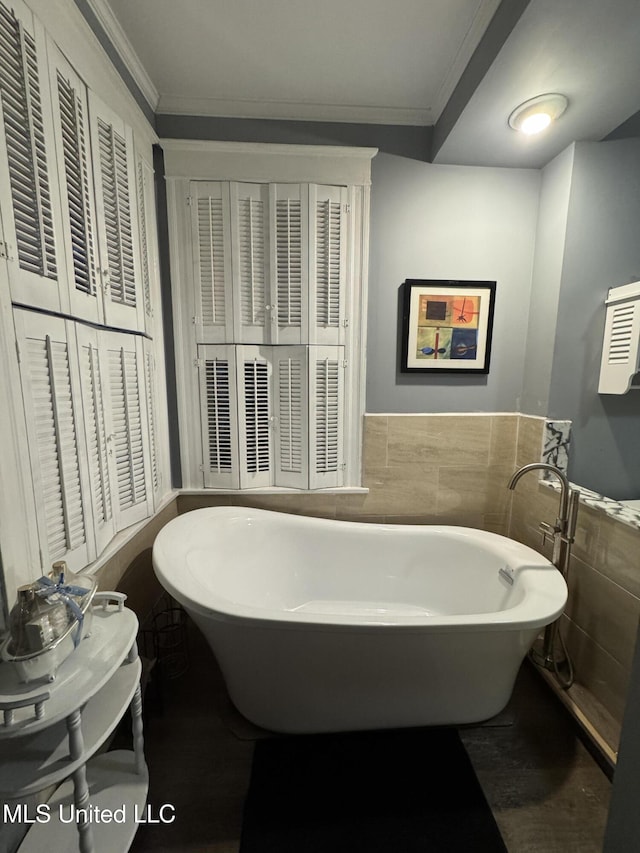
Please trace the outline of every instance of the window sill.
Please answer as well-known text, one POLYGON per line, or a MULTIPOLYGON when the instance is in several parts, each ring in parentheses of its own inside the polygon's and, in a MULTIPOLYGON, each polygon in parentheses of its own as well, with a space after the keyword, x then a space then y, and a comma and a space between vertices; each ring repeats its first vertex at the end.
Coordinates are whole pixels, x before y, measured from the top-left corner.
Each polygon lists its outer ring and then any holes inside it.
POLYGON ((286 487, 276 487, 270 486, 248 489, 231 489, 215 488, 181 489, 177 492, 177 496, 203 496, 215 494, 224 494, 236 496, 253 495, 279 495, 288 494, 321 495, 334 494, 338 495, 347 494, 368 494, 370 489, 363 487, 335 487, 319 489, 298 489, 286 487))

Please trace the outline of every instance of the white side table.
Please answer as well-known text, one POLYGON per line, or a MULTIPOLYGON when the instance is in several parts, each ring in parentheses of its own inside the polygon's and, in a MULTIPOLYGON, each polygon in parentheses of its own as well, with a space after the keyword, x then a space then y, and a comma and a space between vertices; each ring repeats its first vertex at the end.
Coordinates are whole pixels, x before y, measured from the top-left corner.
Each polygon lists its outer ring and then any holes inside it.
POLYGON ((20 683, 12 665, 0 664, 0 709, 5 717, 0 727, 0 795, 12 799, 14 810, 21 799, 67 779, 55 792, 40 816, 43 820, 32 824, 19 849, 21 853, 60 853, 128 850, 137 829, 136 817, 142 816, 148 789, 148 775, 144 759, 140 680, 141 668, 135 640, 139 624, 135 614, 124 607, 124 596, 118 593, 97 593, 95 599, 91 632, 59 667, 54 682, 35 685, 20 683), (114 730, 128 707, 131 707, 134 749, 109 752, 93 757, 114 730), (115 812, 117 819, 100 819, 115 812))

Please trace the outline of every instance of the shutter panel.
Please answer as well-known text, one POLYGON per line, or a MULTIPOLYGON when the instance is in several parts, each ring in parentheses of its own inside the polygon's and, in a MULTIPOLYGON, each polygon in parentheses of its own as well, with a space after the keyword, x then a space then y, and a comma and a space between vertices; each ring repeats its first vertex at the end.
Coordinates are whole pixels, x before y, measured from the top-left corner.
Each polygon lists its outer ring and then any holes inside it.
POLYGON ((48 47, 51 91, 58 163, 58 172, 61 189, 65 240, 67 244, 67 256, 70 260, 70 310, 74 316, 100 323, 102 319, 101 293, 98 299, 96 262, 98 254, 95 229, 95 215, 93 197, 93 178, 90 158, 87 92, 84 84, 61 54, 53 43, 49 42, 48 47))
POLYGON ((203 451, 204 487, 239 488, 238 452, 238 432, 236 378, 235 347, 231 346, 209 346, 198 346, 199 380, 203 451))
MULTIPOLYGON (((271 367, 263 348, 239 345, 236 349, 237 359, 238 409, 240 455, 240 488, 250 488, 270 485, 272 476, 271 432, 271 367)), ((264 348, 268 351, 272 348, 264 348)))
POLYGON ((234 305, 234 341, 259 344, 270 341, 271 314, 269 280, 268 249, 268 229, 269 193, 267 185, 231 182, 230 190, 231 234, 234 305))
POLYGON ((271 302, 275 309, 276 321, 272 326, 272 342, 283 344, 304 344, 308 331, 308 185, 271 184, 270 189, 270 230, 272 295, 271 302))
POLYGON ((89 90, 91 139, 96 192, 98 233, 104 295, 104 315, 106 324, 126 329, 144 330, 144 308, 137 289, 138 273, 138 244, 132 131, 89 90))
POLYGON ((77 418, 82 409, 73 354, 75 346, 69 336, 73 334, 73 325, 59 318, 17 310, 14 315, 19 349, 23 397, 25 409, 43 569, 48 570, 55 560, 65 559, 71 569, 79 569, 86 565, 95 553, 90 534, 92 528, 91 511, 87 501, 88 483, 81 459, 86 458, 83 440, 77 426, 77 418))
POLYGON ((224 343, 233 340, 231 248, 229 200, 229 184, 220 182, 191 182, 191 193, 193 273, 195 289, 195 320, 196 342, 201 343, 224 343))
POLYGON ((99 344, 100 332, 89 327, 78 325, 76 329, 84 417, 84 422, 88 460, 88 466, 97 554, 101 553, 115 534, 115 521, 113 512, 109 464, 109 451, 107 439, 107 427, 105 419, 105 395, 107 378, 99 344))
POLYGON ((309 488, 321 488, 342 486, 344 479, 343 454, 344 419, 344 349, 340 347, 330 347, 310 346, 309 350, 310 460, 309 488))
POLYGON ((50 104, 46 84, 42 88, 40 80, 41 57, 45 57, 44 33, 24 4, 18 0, 10 8, 0 2, 0 136, 2 140, 0 147, 0 200, 10 259, 18 262, 9 265, 12 300, 40 308, 59 311, 68 309, 65 280, 59 281, 59 275, 64 276, 64 265, 57 253, 57 235, 61 234, 59 200, 51 179, 52 171, 50 162, 52 135, 50 104))
POLYGON ((274 408, 276 413, 274 439, 274 485, 296 488, 308 488, 308 462, 309 450, 308 429, 309 425, 308 404, 308 368, 307 347, 273 347, 272 352, 274 383, 274 408))
POLYGON ((107 332, 102 335, 102 359, 108 379, 107 406, 105 412, 108 436, 112 497, 117 531, 148 516, 152 513, 147 418, 143 363, 142 340, 137 336, 107 332))
POLYGON ((346 271, 346 217, 347 187, 309 185, 309 261, 310 265, 309 284, 309 343, 343 344, 346 271))

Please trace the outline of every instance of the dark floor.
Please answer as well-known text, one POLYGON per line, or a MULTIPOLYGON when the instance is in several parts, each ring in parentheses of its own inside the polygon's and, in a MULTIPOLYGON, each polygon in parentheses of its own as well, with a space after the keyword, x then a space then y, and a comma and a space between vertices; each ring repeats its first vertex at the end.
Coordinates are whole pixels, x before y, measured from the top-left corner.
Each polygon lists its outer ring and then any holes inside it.
MULTIPOLYGON (((242 806, 249 780, 254 741, 262 733, 239 716, 230 704, 215 662, 197 629, 191 627, 189 649, 190 669, 182 678, 164 679, 160 696, 151 682, 145 696, 145 748, 150 775, 149 802, 152 814, 158 814, 164 803, 174 806, 176 818, 172 824, 141 824, 131 849, 136 853, 238 853, 242 806)), ((521 670, 511 702, 494 723, 461 729, 461 736, 510 853, 601 853, 611 784, 579 739, 571 718, 528 663, 521 670)))

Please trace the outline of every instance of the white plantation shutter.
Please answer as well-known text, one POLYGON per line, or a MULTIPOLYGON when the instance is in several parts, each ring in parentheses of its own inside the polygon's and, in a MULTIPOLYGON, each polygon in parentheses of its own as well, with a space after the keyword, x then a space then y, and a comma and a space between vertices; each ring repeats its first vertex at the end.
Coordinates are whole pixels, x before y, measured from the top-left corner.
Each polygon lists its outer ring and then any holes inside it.
POLYGON ((113 505, 117 531, 146 517, 152 513, 150 464, 148 444, 148 433, 142 340, 137 336, 108 332, 102 332, 101 337, 102 361, 106 373, 105 386, 107 404, 105 412, 113 505))
POLYGON ((237 488, 239 484, 238 463, 238 432, 236 378, 236 359, 234 346, 198 346, 199 382, 203 453, 203 463, 204 487, 237 488))
POLYGON ((144 306, 138 292, 138 244, 132 131, 89 90, 89 104, 93 165, 97 204, 97 219, 104 298, 104 316, 107 324, 125 329, 144 329, 144 306))
POLYGON ((308 461, 309 451, 308 428, 309 423, 308 406, 308 367, 307 348, 303 346, 293 347, 272 347, 274 387, 273 400, 275 415, 275 429, 273 435, 274 474, 273 485, 297 488, 308 488, 308 461))
POLYGON ((295 184, 270 184, 270 231, 272 304, 275 310, 276 321, 272 328, 272 342, 282 344, 304 344, 308 329, 308 200, 308 186, 295 184))
POLYGON ((309 385, 310 425, 309 429, 310 457, 309 488, 335 487, 343 485, 344 475, 343 457, 344 419, 344 347, 309 346, 309 385))
POLYGON ((267 185, 231 182, 230 188, 231 237, 234 305, 234 341, 259 344, 270 341, 271 327, 271 314, 269 278, 269 246, 268 237, 269 191, 267 185))
POLYGON ((67 245, 67 256, 70 260, 69 282, 70 311, 75 316, 96 322, 102 319, 102 296, 97 287, 97 269, 98 253, 96 236, 92 170, 90 152, 87 92, 86 87, 54 45, 50 41, 48 47, 51 91, 58 169, 62 199, 64 234, 67 245))
POLYGON ((97 554, 101 553, 115 533, 115 522, 113 510, 109 463, 109 447, 105 414, 105 386, 108 380, 99 342, 100 331, 78 324, 76 330, 87 455, 97 554))
POLYGON ((60 212, 57 196, 53 189, 51 160, 53 156, 51 114, 45 73, 42 86, 40 72, 45 56, 44 33, 22 1, 18 0, 9 7, 0 1, 0 201, 9 257, 17 263, 9 265, 11 293, 13 301, 50 310, 67 310, 66 280, 59 284, 59 276, 64 276, 64 264, 57 252, 57 237, 60 233, 60 212))
MULTIPOLYGON (((192 181, 189 188, 195 336, 198 351, 202 460, 190 452, 191 466, 200 465, 205 487, 240 489, 273 486, 306 489, 341 487, 345 482, 345 347, 356 335, 346 335, 350 280, 360 275, 357 243, 352 232, 360 222, 360 198, 353 187, 300 183, 261 183, 233 181, 192 181)), ((349 414, 359 402, 348 401, 349 414)))
POLYGON ((236 361, 238 396, 238 414, 240 451, 239 456, 240 488, 248 488, 271 485, 272 477, 271 428, 271 367, 267 353, 271 348, 263 348, 248 346, 237 346, 236 351, 236 361))
POLYGON ((233 329, 230 219, 229 204, 229 184, 219 182, 191 182, 190 189, 192 228, 193 276, 195 288, 195 316, 194 321, 197 343, 223 343, 233 341, 233 329))
POLYGON ((343 342, 346 269, 346 221, 347 187, 309 185, 309 261, 310 265, 309 282, 309 343, 339 344, 343 342))
POLYGON ((78 428, 78 416, 81 411, 72 324, 59 318, 18 310, 14 314, 19 351, 21 375, 43 568, 47 571, 55 560, 65 559, 71 569, 80 569, 95 555, 90 532, 92 527, 86 472, 81 461, 86 455, 83 438, 78 428))

